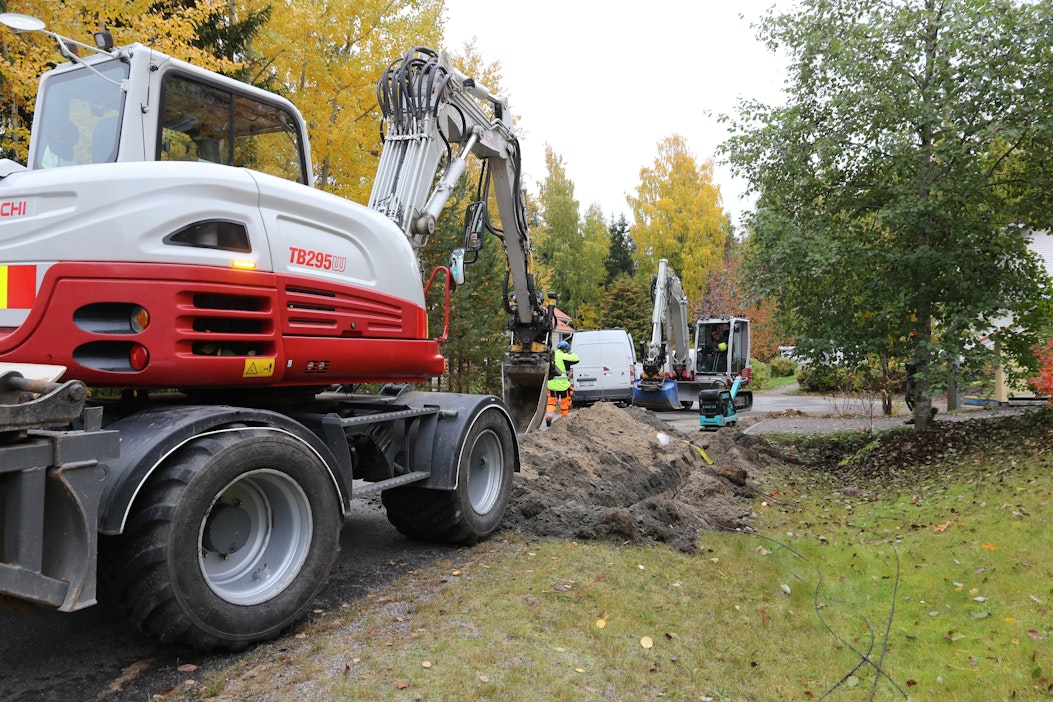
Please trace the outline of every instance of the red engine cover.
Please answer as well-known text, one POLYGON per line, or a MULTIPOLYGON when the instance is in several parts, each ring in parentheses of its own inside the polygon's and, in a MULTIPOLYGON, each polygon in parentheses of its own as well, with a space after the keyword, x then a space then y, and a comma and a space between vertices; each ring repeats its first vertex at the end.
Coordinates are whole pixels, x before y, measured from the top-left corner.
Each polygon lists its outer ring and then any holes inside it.
POLYGON ((47 271, 24 324, 0 337, 0 361, 67 365, 66 379, 77 378, 92 386, 177 388, 326 385, 371 382, 411 382, 441 375, 445 364, 437 341, 427 339, 427 312, 414 303, 361 288, 324 286, 310 278, 197 266, 92 262, 55 264, 47 271), (128 358, 135 344, 145 348, 149 359, 144 369, 135 371, 128 358), (142 331, 129 321, 140 306, 149 314, 149 324, 142 331))

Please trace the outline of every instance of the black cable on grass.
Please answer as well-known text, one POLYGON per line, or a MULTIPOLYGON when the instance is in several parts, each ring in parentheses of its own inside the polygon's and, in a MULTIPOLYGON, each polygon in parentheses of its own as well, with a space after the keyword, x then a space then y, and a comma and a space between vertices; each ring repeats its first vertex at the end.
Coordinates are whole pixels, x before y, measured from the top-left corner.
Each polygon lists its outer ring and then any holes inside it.
MULTIPOLYGON (((868 664, 874 668, 875 675, 869 699, 874 700, 879 679, 884 677, 905 699, 909 699, 908 695, 883 667, 886 645, 882 644, 882 652, 876 662, 870 658, 875 642, 872 625, 864 616, 864 622, 870 635, 870 645, 865 653, 858 650, 834 630, 822 615, 819 599, 819 594, 823 580, 823 573, 813 562, 788 545, 776 539, 759 533, 754 530, 732 529, 708 519, 704 515, 700 515, 702 519, 716 529, 755 536, 791 553, 812 567, 817 577, 812 600, 813 608, 819 621, 832 637, 859 657, 859 662, 836 683, 825 691, 819 699, 825 698, 842 685, 861 668, 868 664)), ((883 641, 887 645, 895 612, 895 599, 898 593, 900 561, 898 551, 893 544, 889 544, 895 554, 896 572, 893 584, 892 603, 885 629, 883 641)), ((805 582, 804 578, 788 568, 791 575, 801 583, 805 582)))
MULTIPOLYGON (((819 594, 823 579, 822 571, 802 554, 781 541, 761 534, 750 528, 740 529, 733 529, 712 521, 703 514, 699 513, 700 518, 715 529, 748 534, 767 541, 793 554, 812 567, 816 571, 817 581, 813 593, 813 608, 819 620, 832 637, 858 656, 860 661, 836 683, 821 695, 820 699, 825 698, 843 684, 861 668, 869 663, 876 671, 869 699, 874 700, 878 682, 883 676, 906 699, 910 699, 907 694, 884 669, 882 665, 890 633, 895 611, 895 600, 898 594, 900 563, 898 551, 893 544, 889 544, 895 556, 895 574, 893 585, 891 608, 886 622, 881 655, 876 663, 870 659, 876 639, 872 625, 866 617, 862 618, 867 628, 870 640, 868 650, 864 653, 859 651, 835 631, 822 615, 819 600, 819 594)), ((745 483, 744 487, 755 496, 770 499, 759 489, 745 483)), ((716 477, 727 479, 704 464, 701 469, 716 477)), ((687 439, 686 442, 708 459, 703 449, 687 439)), ((805 579, 788 567, 790 574, 801 583, 805 583, 805 579)), ((777 504, 785 504, 771 498, 770 501, 777 504)))

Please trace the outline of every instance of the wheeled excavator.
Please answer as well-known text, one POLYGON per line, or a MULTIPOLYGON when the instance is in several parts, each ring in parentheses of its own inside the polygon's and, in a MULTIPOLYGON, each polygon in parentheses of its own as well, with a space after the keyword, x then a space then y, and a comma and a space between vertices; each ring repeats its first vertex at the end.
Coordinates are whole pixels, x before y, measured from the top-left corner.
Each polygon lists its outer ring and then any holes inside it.
POLYGON ((316 189, 305 120, 289 100, 137 44, 115 47, 107 31, 96 33, 94 46, 52 33, 36 17, 4 12, 0 21, 13 30, 47 35, 67 61, 40 77, 27 165, 0 160, 0 444, 0 594, 68 612, 92 605, 101 593, 138 627, 165 642, 234 650, 276 636, 300 617, 328 579, 351 500, 379 493, 391 523, 407 536, 449 543, 474 544, 499 528, 519 465, 518 437, 541 420, 553 303, 535 290, 520 180, 520 152, 507 101, 453 68, 446 54, 416 47, 385 69, 378 86, 384 129, 382 156, 368 206, 316 189), (506 401, 494 396, 415 391, 411 385, 443 374, 442 335, 429 334, 426 297, 437 279, 454 285, 487 233, 498 237, 509 262, 504 293, 512 341, 504 370, 506 401), (464 247, 428 278, 417 257, 472 155, 485 164, 476 203, 469 208, 464 247), (492 186, 501 226, 492 224, 486 208, 492 186))

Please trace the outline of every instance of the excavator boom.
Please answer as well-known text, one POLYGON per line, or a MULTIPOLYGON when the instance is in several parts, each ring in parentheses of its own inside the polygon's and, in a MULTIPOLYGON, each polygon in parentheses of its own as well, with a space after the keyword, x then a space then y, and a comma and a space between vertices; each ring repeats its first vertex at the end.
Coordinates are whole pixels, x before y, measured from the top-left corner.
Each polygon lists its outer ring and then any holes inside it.
POLYGON ((503 304, 509 316, 510 348, 502 369, 504 399, 521 435, 539 426, 544 409, 545 391, 550 355, 550 334, 554 326, 554 300, 536 291, 532 268, 531 249, 522 195, 520 150, 507 100, 453 67, 447 54, 417 46, 387 68, 377 87, 385 126, 383 152, 368 206, 385 214, 399 225, 415 250, 419 252, 434 231, 436 221, 466 170, 470 154, 483 162, 479 199, 469 207, 462 256, 478 251, 487 232, 500 240, 507 262, 503 304), (492 226, 487 209, 491 185, 500 215, 501 228, 492 226))

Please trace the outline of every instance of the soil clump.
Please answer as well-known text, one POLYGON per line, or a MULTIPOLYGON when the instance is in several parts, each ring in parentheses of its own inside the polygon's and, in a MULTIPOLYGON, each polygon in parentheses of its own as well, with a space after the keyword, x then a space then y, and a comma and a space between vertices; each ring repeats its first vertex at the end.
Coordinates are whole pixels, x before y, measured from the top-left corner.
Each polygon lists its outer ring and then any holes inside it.
POLYGON ((532 433, 521 439, 522 470, 516 477, 503 528, 533 537, 599 540, 646 545, 661 542, 686 553, 697 551, 699 531, 718 529, 742 530, 750 526, 750 502, 757 490, 748 483, 776 460, 758 447, 759 442, 733 427, 687 436, 647 410, 635 407, 621 408, 606 402, 574 411, 545 430, 532 433), (663 433, 670 439, 664 446, 658 434, 663 433), (699 448, 713 461, 706 463, 699 448))

